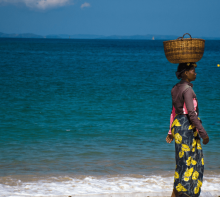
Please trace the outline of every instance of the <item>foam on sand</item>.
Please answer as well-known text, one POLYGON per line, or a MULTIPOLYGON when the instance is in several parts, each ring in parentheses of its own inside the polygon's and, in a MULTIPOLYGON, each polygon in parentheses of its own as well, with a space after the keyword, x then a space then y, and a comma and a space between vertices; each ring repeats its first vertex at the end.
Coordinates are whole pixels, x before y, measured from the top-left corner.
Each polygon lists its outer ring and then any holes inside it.
MULTIPOLYGON (((22 180, 17 177, 4 177, 0 178, 0 190, 1 196, 46 196, 100 196, 146 196, 170 196, 172 191, 173 183, 173 176, 152 175, 148 176, 136 175, 120 175, 116 176, 81 176, 75 177, 65 176, 41 178, 31 176, 33 177, 26 178, 22 180)), ((219 188, 220 184, 220 175, 210 175, 204 177, 202 189, 201 196, 219 196, 220 194, 219 188)))

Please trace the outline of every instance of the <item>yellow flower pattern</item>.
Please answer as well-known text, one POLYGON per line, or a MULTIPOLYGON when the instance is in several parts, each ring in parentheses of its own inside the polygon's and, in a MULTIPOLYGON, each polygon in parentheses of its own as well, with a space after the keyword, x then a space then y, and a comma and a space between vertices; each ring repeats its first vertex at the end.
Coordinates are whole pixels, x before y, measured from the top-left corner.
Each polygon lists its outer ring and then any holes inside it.
POLYGON ((197 149, 202 150, 202 146, 201 145, 200 140, 196 140, 197 145, 197 149))
POLYGON ((183 187, 181 183, 180 183, 176 186, 176 190, 179 192, 183 191, 187 191, 187 189, 183 187))
POLYGON ((177 179, 179 178, 179 176, 178 172, 175 171, 174 178, 177 179))
POLYGON ((197 161, 192 159, 191 160, 192 165, 196 165, 197 163, 197 161))
POLYGON ((181 125, 177 119, 175 119, 172 124, 171 127, 172 128, 174 126, 181 126, 181 125))
POLYGON ((192 147, 195 147, 196 145, 196 141, 197 140, 193 139, 192 147))
MULTIPOLYGON (((184 155, 184 152, 190 151, 190 149, 188 145, 184 144, 182 144, 182 151, 179 152, 179 156, 181 159, 184 155)), ((178 144, 178 143, 177 142, 177 144, 178 144)))
POLYGON ((188 129, 188 130, 192 130, 193 129, 191 124, 188 129))
POLYGON ((196 165, 197 163, 197 161, 192 159, 191 156, 186 160, 186 165, 189 166, 192 164, 192 165, 196 165))
POLYGON ((196 142, 195 138, 194 140, 193 138, 192 148, 192 152, 195 152, 196 142))
POLYGON ((189 130, 191 130, 196 127, 194 125, 190 125, 188 129, 189 130))
POLYGON ((194 192, 196 195, 199 191, 199 187, 195 187, 194 192))
POLYGON ((175 136, 175 141, 177 144, 181 144, 182 140, 182 136, 178 133, 176 133, 175 136))
POLYGON ((193 168, 190 168, 189 170, 188 168, 184 174, 184 181, 188 181, 190 176, 191 176, 193 172, 193 168))
POLYGON ((198 187, 201 187, 202 186, 202 182, 199 180, 198 181, 198 187))
POLYGON ((182 151, 180 153, 179 151, 179 156, 181 159, 184 155, 184 152, 182 151))
POLYGON ((199 173, 196 171, 195 171, 192 176, 193 181, 194 180, 197 180, 199 176, 199 173))
POLYGON ((204 158, 201 159, 202 165, 204 165, 204 158))
POLYGON ((189 157, 186 162, 186 165, 189 166, 190 166, 191 162, 191 157, 189 157))
POLYGON ((194 192, 196 195, 198 193, 202 185, 202 182, 199 180, 198 179, 197 187, 195 187, 194 192))
POLYGON ((182 151, 186 151, 184 152, 190 151, 190 149, 188 145, 184 144, 182 144, 182 151))
POLYGON ((198 134, 197 129, 194 133, 194 137, 196 137, 198 134))

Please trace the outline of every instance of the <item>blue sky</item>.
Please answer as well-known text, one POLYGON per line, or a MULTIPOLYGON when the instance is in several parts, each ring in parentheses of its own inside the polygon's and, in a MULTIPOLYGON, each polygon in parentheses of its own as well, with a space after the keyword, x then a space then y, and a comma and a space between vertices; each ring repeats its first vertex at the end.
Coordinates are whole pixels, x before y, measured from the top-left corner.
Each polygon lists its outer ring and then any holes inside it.
POLYGON ((188 31, 193 36, 216 37, 220 37, 220 0, 132 0, 0 0, 0 32, 9 33, 33 33, 42 35, 55 34, 68 34, 70 35, 77 34, 114 35, 144 35, 149 34, 174 35, 181 36, 188 31))

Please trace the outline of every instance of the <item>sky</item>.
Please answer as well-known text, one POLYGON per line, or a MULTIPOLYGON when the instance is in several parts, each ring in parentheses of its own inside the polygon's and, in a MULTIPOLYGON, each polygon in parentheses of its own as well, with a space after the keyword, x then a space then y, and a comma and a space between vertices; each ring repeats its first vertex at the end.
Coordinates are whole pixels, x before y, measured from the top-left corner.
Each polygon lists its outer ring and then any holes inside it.
POLYGON ((198 36, 209 37, 220 37, 220 0, 0 0, 0 32, 7 33, 32 33, 41 35, 58 34, 66 34, 70 35, 79 34, 91 34, 108 36, 113 35, 122 35, 126 36, 133 35, 145 35, 149 34, 162 35, 174 35, 181 36, 185 33, 189 33, 194 37, 198 36))

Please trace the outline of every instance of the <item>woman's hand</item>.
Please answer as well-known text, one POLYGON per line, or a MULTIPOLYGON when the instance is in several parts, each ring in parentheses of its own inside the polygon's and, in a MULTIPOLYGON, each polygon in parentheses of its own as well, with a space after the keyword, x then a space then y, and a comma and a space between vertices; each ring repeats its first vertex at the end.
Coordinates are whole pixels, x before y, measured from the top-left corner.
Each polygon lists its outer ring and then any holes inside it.
POLYGON ((204 138, 203 139, 203 144, 206 145, 209 141, 209 137, 208 136, 204 138))
POLYGON ((171 143, 173 140, 173 136, 170 134, 168 134, 166 138, 166 142, 169 143, 171 143))

